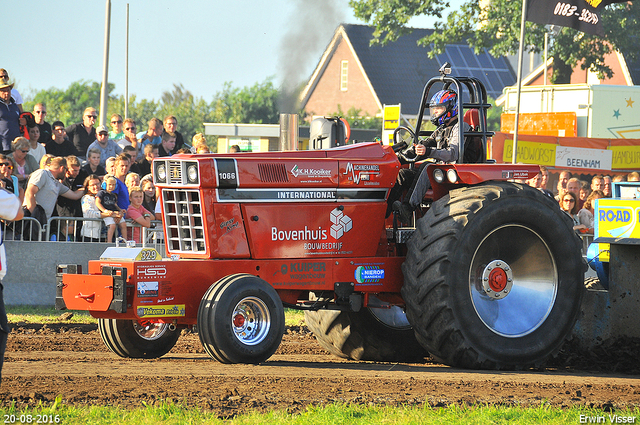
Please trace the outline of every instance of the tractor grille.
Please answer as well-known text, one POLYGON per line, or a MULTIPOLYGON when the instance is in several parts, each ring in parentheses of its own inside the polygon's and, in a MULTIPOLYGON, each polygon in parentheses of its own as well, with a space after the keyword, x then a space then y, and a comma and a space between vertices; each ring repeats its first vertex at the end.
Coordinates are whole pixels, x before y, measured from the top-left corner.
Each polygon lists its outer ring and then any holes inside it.
POLYGON ((269 163, 261 163, 257 165, 261 182, 274 183, 289 182, 288 175, 286 169, 285 164, 281 163, 277 164, 269 163))
POLYGON ((166 244, 170 253, 206 253, 206 243, 202 204, 199 192, 196 190, 175 190, 163 189, 162 194, 162 199, 164 204, 164 208, 166 228, 166 244))
POLYGON ((183 184, 182 175, 182 170, 181 161, 169 161, 169 184, 183 184))

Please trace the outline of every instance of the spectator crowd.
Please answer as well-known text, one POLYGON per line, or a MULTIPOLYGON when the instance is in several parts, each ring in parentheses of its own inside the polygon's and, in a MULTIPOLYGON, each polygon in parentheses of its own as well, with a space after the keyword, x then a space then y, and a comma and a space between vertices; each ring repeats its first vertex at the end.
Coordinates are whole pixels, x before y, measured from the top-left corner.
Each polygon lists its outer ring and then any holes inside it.
MULTIPOLYGON (((43 226, 52 217, 74 217, 70 225, 63 225, 62 220, 56 221, 56 229, 50 229, 51 238, 59 240, 112 241, 118 233, 125 238, 139 240, 140 229, 127 230, 125 219, 144 227, 150 227, 152 219, 162 219, 156 204, 157 195, 151 174, 151 163, 154 158, 169 156, 179 153, 208 153, 204 136, 198 133, 193 139, 193 148, 185 144, 175 116, 169 115, 162 121, 155 117, 150 119, 145 130, 138 131, 135 120, 113 113, 110 118, 110 129, 105 125, 95 126, 98 114, 94 107, 84 109, 81 122, 66 125, 58 119, 48 123, 46 105, 38 102, 31 111, 23 111, 23 100, 5 69, 0 70, 0 186, 16 194, 21 200, 25 217, 36 218, 43 226)), ((29 240, 38 237, 27 223, 13 223, 14 237, 29 240)))
POLYGON ((544 166, 540 166, 540 173, 527 181, 529 185, 540 190, 557 201, 560 207, 574 221, 574 230, 583 234, 593 234, 594 226, 594 200, 601 198, 612 198, 612 182, 632 181, 636 182, 640 181, 640 173, 632 172, 626 175, 620 174, 613 177, 606 175, 596 175, 592 177, 590 182, 574 177, 570 171, 564 170, 559 173, 555 193, 547 190, 547 183, 549 175, 548 169, 544 166))

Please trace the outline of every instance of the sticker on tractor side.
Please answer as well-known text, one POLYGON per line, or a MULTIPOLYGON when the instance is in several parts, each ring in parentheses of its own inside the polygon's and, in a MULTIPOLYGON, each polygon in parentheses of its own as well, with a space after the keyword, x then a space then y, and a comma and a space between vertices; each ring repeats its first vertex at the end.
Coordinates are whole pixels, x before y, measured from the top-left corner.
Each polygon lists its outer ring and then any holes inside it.
POLYGON ((135 260, 142 261, 157 261, 162 259, 162 258, 158 252, 158 251, 153 248, 143 248, 140 252, 136 257, 135 260))
POLYGON ((380 268, 377 266, 358 266, 355 270, 354 275, 355 281, 361 284, 364 283, 376 283, 383 279, 385 275, 385 270, 380 268))
POLYGON ((301 241, 305 252, 310 255, 317 255, 348 254, 352 251, 341 251, 344 243, 336 241, 341 238, 353 228, 353 222, 351 218, 343 213, 342 209, 336 208, 331 211, 329 218, 331 225, 329 229, 318 227, 318 229, 311 229, 306 226, 299 229, 281 229, 277 227, 271 227, 271 241, 301 241), (333 238, 336 242, 332 242, 329 237, 333 238))
POLYGON ((165 277, 167 273, 166 266, 163 264, 151 264, 147 265, 136 265, 136 277, 139 279, 161 279, 165 277))
POLYGON ((141 282, 137 282, 137 294, 138 298, 158 297, 159 289, 159 284, 156 280, 151 282, 143 281, 141 282))
POLYGON ((380 174, 380 166, 377 164, 354 164, 350 163, 347 163, 345 171, 343 173, 344 175, 348 175, 347 179, 352 181, 356 184, 359 185, 362 180, 364 185, 378 185, 381 183, 372 181, 372 178, 380 174))
POLYGON ((239 222, 235 221, 235 218, 228 219, 230 220, 225 221, 220 224, 220 229, 225 229, 225 234, 238 227, 240 224, 239 222))
POLYGON ((502 178, 509 179, 528 179, 529 177, 529 172, 526 170, 512 170, 508 171, 502 171, 502 178))
POLYGON ((176 317, 174 316, 185 317, 185 305, 183 304, 181 305, 152 306, 146 307, 142 306, 137 308, 137 316, 141 318, 162 317, 176 317))
MULTIPOLYGON (((301 168, 296 163, 290 171, 293 176, 297 178, 322 179, 331 178, 332 174, 331 170, 319 168, 301 168)), ((313 180, 309 181, 302 181, 302 183, 310 183, 321 182, 318 180, 313 180)))

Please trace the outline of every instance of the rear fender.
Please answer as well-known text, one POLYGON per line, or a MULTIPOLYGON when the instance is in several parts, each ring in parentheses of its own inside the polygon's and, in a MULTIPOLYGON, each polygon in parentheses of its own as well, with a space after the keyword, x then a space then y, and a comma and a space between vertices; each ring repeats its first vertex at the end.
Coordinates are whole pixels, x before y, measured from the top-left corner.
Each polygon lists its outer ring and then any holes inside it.
POLYGON ((540 171, 539 166, 534 164, 485 164, 432 164, 427 167, 427 172, 432 185, 433 194, 432 200, 438 200, 457 187, 474 185, 489 181, 523 181, 535 177, 540 171), (434 174, 438 169, 442 170, 444 179, 438 179, 434 174), (455 170, 454 174, 449 170, 455 170))

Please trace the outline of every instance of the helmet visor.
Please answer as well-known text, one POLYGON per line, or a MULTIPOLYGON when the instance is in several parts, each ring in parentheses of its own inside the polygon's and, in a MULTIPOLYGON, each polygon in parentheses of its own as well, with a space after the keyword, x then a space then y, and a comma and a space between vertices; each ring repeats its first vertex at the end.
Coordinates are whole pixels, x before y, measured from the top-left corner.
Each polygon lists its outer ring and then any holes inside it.
POLYGON ((447 108, 443 105, 437 105, 435 106, 430 106, 430 114, 432 118, 438 118, 443 115, 447 108))

